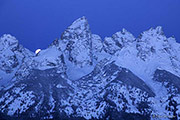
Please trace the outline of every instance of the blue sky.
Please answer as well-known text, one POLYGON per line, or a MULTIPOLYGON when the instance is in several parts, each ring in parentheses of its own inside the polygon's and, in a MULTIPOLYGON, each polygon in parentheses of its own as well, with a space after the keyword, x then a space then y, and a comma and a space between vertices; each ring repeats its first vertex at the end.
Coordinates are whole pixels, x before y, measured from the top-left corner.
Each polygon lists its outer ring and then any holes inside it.
POLYGON ((75 20, 80 17, 84 16, 88 19, 91 29, 92 33, 98 34, 103 38, 106 36, 110 36, 114 33, 124 28, 131 32, 136 37, 142 32, 150 28, 150 27, 163 26, 164 31, 167 37, 174 35, 177 41, 180 41, 180 0, 0 0, 0 37, 5 33, 9 33, 16 37, 22 45, 29 49, 33 51, 39 48, 43 49, 47 47, 54 39, 60 37, 61 33, 75 20))

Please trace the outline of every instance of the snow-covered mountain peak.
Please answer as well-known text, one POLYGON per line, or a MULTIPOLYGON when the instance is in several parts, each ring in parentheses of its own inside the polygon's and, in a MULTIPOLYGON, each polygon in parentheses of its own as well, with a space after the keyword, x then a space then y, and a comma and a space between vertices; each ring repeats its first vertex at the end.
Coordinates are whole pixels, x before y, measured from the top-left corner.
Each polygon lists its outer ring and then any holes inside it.
POLYGON ((133 42, 135 41, 135 37, 129 32, 125 29, 123 27, 122 31, 116 33, 112 35, 112 39, 113 38, 118 41, 118 42, 122 44, 123 47, 128 44, 128 43, 133 42))
POLYGON ((4 34, 0 39, 0 52, 3 52, 1 53, 8 55, 12 55, 9 53, 13 53, 20 56, 20 54, 23 54, 25 56, 32 56, 35 54, 29 50, 25 48, 21 45, 20 45, 18 40, 13 36, 12 36, 9 34, 4 34))
POLYGON ((0 39, 0 50, 11 48, 11 49, 18 46, 18 40, 14 37, 9 34, 4 34, 0 39))
POLYGON ((158 26, 154 29, 156 29, 157 33, 162 34, 164 33, 163 30, 162 26, 158 26))
POLYGON ((18 40, 14 37, 8 34, 4 34, 6 35, 2 35, 4 36, 0 38, 0 63, 1 69, 7 72, 10 72, 20 64, 24 58, 24 57, 28 56, 29 57, 28 55, 31 55, 31 52, 28 50, 24 48, 22 47, 24 46, 19 45, 18 40))
POLYGON ((137 39, 137 43, 136 47, 139 52, 138 51, 138 55, 141 59, 145 60, 149 57, 153 57, 151 56, 155 54, 160 54, 162 52, 166 50, 166 49, 169 45, 168 39, 164 34, 162 30, 162 27, 158 27, 154 29, 152 27, 150 30, 143 32, 139 38, 137 39))
POLYGON ((80 68, 84 67, 82 66, 92 65, 93 61, 92 54, 92 36, 91 32, 89 28, 89 25, 86 18, 84 17, 77 19, 76 21, 72 23, 72 25, 65 30, 61 37, 62 43, 65 45, 61 45, 61 49, 63 47, 64 52, 66 57, 69 62, 80 68))
POLYGON ((8 85, 9 82, 19 74, 18 71, 21 71, 20 75, 21 74, 23 73, 21 72, 25 70, 23 69, 20 70, 20 69, 23 65, 26 70, 27 68, 27 66, 25 65, 29 59, 33 56, 33 53, 19 44, 17 39, 14 37, 8 34, 4 34, 0 39, 0 80, 1 78, 0 87, 1 90, 2 85, 8 85))
POLYGON ((75 28, 79 28, 79 26, 82 30, 87 28, 84 26, 88 25, 88 22, 86 17, 84 16, 74 21, 71 25, 71 26, 68 27, 74 29, 75 28))
POLYGON ((124 27, 122 30, 122 33, 124 33, 128 32, 124 27))
MULTIPOLYGON (((124 28, 120 31, 118 31, 122 33, 120 34, 126 35, 124 34, 128 34, 134 37, 129 31, 124 28)), ((118 32, 117 31, 117 33, 118 33, 118 32)))
POLYGON ((150 32, 156 34, 163 35, 164 34, 163 27, 162 26, 158 26, 154 28, 153 27, 151 28, 147 31, 144 32, 150 32))
POLYGON ((84 33, 87 33, 85 32, 90 33, 90 30, 88 22, 86 18, 85 17, 81 17, 83 18, 80 18, 74 21, 64 32, 61 37, 61 39, 74 39, 86 37, 85 35, 88 35, 84 33))
POLYGON ((147 35, 155 37, 160 36, 162 36, 167 37, 164 35, 163 28, 159 26, 155 27, 157 28, 151 28, 148 30, 143 32, 142 35, 147 35))
POLYGON ((120 50, 125 47, 131 46, 134 41, 135 43, 135 38, 131 33, 124 29, 123 30, 112 35, 112 37, 106 37, 104 40, 104 48, 106 52, 112 55, 114 54, 119 50, 120 50))

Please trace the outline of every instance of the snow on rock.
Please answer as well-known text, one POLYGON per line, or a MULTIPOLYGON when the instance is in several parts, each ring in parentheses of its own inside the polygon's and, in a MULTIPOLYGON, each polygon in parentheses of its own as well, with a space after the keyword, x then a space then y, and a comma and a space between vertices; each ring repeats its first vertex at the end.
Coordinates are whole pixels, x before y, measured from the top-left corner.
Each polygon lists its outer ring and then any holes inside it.
POLYGON ((99 38, 96 36, 94 34, 94 37, 91 33, 87 19, 84 17, 81 18, 77 19, 76 21, 72 23, 72 25, 67 28, 62 35, 60 40, 59 41, 59 49, 63 51, 64 58, 66 66, 67 66, 67 70, 66 72, 69 78, 74 80, 77 79, 78 79, 83 76, 86 75, 92 71, 94 62, 93 59, 93 46, 94 48, 92 41, 96 41, 97 38, 99 42, 99 38))
POLYGON ((62 55, 62 51, 60 51, 57 47, 53 46, 49 47, 48 49, 42 50, 41 51, 37 56, 33 58, 33 62, 35 62, 31 64, 34 64, 34 68, 42 70, 53 68, 58 67, 63 69, 60 71, 64 71, 65 67, 64 62, 64 58, 63 58, 64 56, 62 55))
POLYGON ((17 56, 14 52, 14 51, 18 46, 18 41, 15 39, 16 38, 9 35, 4 35, 4 36, 0 38, 0 69, 3 71, 7 73, 11 73, 13 70, 13 68, 16 68, 19 64, 19 62, 17 56))
POLYGON ((127 46, 131 44, 131 43, 135 41, 135 37, 130 33, 126 30, 124 29, 121 31, 116 33, 111 37, 106 37, 104 40, 104 50, 108 53, 113 55, 114 54, 118 51, 122 49, 122 48, 127 46))
POLYGON ((61 37, 61 39, 65 44, 66 42, 65 55, 69 61, 79 67, 82 68, 83 66, 92 65, 92 46, 92 37, 88 22, 87 23, 87 19, 84 17, 77 19, 76 21, 72 23, 72 25, 67 28, 64 32, 61 37))
POLYGON ((117 64, 124 67, 129 69, 138 76, 147 82, 150 82, 153 75, 156 69, 163 69, 171 72, 179 76, 180 74, 180 60, 178 54, 180 51, 177 49, 179 45, 178 43, 175 43, 175 40, 171 38, 166 38, 163 34, 161 27, 157 27, 156 29, 151 29, 143 33, 142 33, 140 38, 136 39, 136 41, 126 47, 124 47, 113 56, 116 61, 117 64), (174 47, 172 47, 172 43, 174 47))
POLYGON ((95 50, 95 54, 97 52, 101 52, 103 48, 102 40, 101 37, 95 34, 92 34, 92 47, 94 52, 95 50))
POLYGON ((17 39, 14 37, 8 34, 4 34, 0 39, 0 74, 1 78, 0 87, 8 84, 13 77, 14 77, 16 73, 23 63, 26 63, 26 60, 31 58, 33 55, 33 53, 19 44, 17 39))
POLYGON ((32 105, 36 102, 32 99, 35 97, 32 93, 33 92, 27 92, 25 93, 21 92, 19 97, 18 97, 9 105, 8 110, 9 108, 7 115, 14 115, 16 113, 21 114, 21 113, 26 111, 26 110, 30 108, 28 107, 32 105))

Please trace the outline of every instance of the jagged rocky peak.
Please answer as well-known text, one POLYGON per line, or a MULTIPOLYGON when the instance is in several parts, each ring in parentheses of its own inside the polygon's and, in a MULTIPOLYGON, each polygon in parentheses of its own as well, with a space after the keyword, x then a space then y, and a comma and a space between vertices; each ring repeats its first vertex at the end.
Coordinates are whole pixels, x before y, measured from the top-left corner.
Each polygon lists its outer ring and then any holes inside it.
POLYGON ((81 68, 84 66, 91 65, 92 65, 93 60, 92 53, 92 36, 87 19, 84 17, 77 19, 76 21, 72 23, 72 25, 67 28, 64 32, 61 37, 61 39, 63 42, 65 46, 65 48, 63 45, 65 52, 66 58, 67 58, 69 62, 81 68))
POLYGON ((23 57, 23 56, 20 52, 19 44, 17 39, 14 37, 8 34, 3 35, 0 39, 0 70, 1 70, 7 73, 11 73, 15 67, 16 68, 19 65, 23 57))
POLYGON ((165 35, 164 34, 163 30, 161 26, 159 26, 155 28, 150 28, 149 30, 145 31, 139 36, 138 41, 139 42, 143 41, 146 42, 150 42, 161 41, 162 42, 166 40, 167 39, 165 35))
POLYGON ((9 52, 9 56, 11 52, 12 52, 17 55, 23 54, 25 56, 33 56, 33 53, 27 49, 23 47, 23 46, 19 44, 18 40, 13 36, 12 36, 9 34, 4 34, 0 39, 0 52, 6 53, 4 52, 9 52))
POLYGON ((115 33, 112 37, 113 39, 118 41, 121 45, 122 47, 126 47, 125 46, 130 44, 131 43, 135 41, 135 37, 129 32, 125 29, 123 27, 122 31, 115 33))
POLYGON ((26 49, 21 45, 19 44, 17 39, 14 37, 8 34, 4 34, 0 39, 0 77, 1 81, 0 83, 0 87, 8 85, 8 81, 9 82, 13 79, 11 78, 16 78, 14 77, 20 74, 18 73, 24 74, 21 72, 28 68, 25 66, 27 62, 33 55, 33 53, 26 49), (25 69, 20 69, 24 66, 25 69))
POLYGON ((161 51, 164 51, 167 46, 169 46, 168 38, 166 38, 162 29, 163 28, 159 26, 154 29, 152 28, 147 31, 143 32, 137 40, 137 44, 136 47, 139 52, 138 51, 138 55, 141 59, 145 60, 149 57, 153 55, 155 54, 153 53, 157 53, 161 51))
POLYGON ((104 41, 104 48, 106 52, 110 54, 115 54, 119 49, 120 51, 123 47, 127 47, 128 46, 135 41, 135 38, 131 33, 124 29, 121 29, 123 30, 112 35, 112 37, 106 37, 104 41))
MULTIPOLYGON (((84 16, 80 18, 79 18, 72 23, 71 26, 68 27, 68 28, 73 30, 74 29, 81 29, 81 30, 90 32, 90 30, 87 18, 84 16)), ((81 32, 80 30, 79 33, 81 32)), ((77 30, 76 32, 78 32, 77 30)))
POLYGON ((18 40, 14 37, 9 34, 4 34, 0 39, 0 50, 2 51, 4 49, 13 48, 18 46, 18 40))
POLYGON ((90 32, 91 34, 88 22, 86 18, 84 17, 82 17, 78 19, 73 22, 64 32, 61 36, 61 39, 64 40, 70 40, 74 39, 83 38, 91 37, 90 32))
POLYGON ((155 34, 162 35, 164 35, 164 32, 162 26, 158 26, 154 29, 155 28, 152 28, 148 31, 150 31, 155 34))

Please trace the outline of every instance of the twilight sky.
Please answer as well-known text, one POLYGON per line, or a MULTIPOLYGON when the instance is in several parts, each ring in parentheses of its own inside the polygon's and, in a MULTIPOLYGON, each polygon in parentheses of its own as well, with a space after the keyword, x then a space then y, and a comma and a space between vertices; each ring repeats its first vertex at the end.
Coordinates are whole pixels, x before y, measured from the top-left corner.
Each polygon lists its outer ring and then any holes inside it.
POLYGON ((92 33, 98 34, 103 38, 106 36, 110 36, 124 28, 131 32, 136 37, 142 32, 150 28, 150 27, 163 26, 164 32, 167 37, 174 35, 177 41, 180 42, 180 0, 0 0, 0 37, 5 33, 11 34, 16 37, 23 46, 33 51, 39 48, 43 49, 47 47, 54 39, 60 37, 61 33, 75 20, 80 17, 84 16, 88 19, 92 33))

